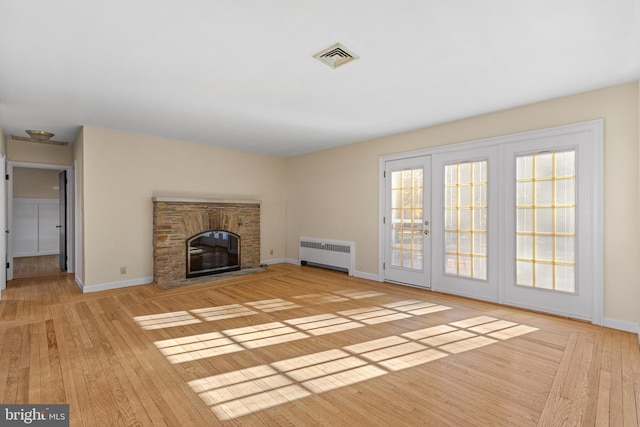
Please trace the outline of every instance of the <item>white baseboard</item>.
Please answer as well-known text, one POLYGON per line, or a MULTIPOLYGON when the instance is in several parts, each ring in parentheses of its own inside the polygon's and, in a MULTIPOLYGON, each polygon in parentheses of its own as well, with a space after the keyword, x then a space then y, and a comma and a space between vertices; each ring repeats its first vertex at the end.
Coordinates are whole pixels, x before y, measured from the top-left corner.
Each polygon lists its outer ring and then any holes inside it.
POLYGON ((275 259, 263 261, 261 261, 261 264, 267 265, 271 265, 276 264, 286 263, 288 261, 284 258, 279 258, 281 259, 275 259))
POLYGON ((618 320, 617 319, 605 318, 603 326, 615 329, 633 333, 637 333, 639 337, 639 344, 640 342, 640 325, 630 322, 618 320))
POLYGON ((14 253, 13 258, 27 257, 41 256, 58 255, 59 251, 55 250, 57 251, 47 251, 39 252, 19 253, 14 253))
POLYGON ((75 275, 75 281, 78 286, 83 292, 84 294, 83 288, 84 290, 84 285, 82 281, 81 280, 78 275, 75 275))
POLYGON ((94 285, 86 285, 82 286, 83 293, 95 292, 99 291, 115 289, 131 286, 141 285, 148 284, 153 282, 153 277, 144 277, 142 278, 134 279, 123 281, 114 282, 98 284, 94 285))
POLYGON ((297 265, 299 266, 300 264, 299 260, 297 259, 286 258, 285 261, 285 262, 290 264, 297 265))
POLYGON ((354 275, 354 276, 360 278, 378 282, 382 282, 382 279, 380 275, 371 273, 356 271, 355 270, 354 275))

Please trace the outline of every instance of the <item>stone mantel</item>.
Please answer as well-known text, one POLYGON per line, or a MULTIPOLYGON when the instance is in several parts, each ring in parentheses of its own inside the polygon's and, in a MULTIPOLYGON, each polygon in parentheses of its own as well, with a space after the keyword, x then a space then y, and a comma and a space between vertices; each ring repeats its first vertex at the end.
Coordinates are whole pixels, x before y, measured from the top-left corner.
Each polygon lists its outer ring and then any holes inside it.
POLYGON ((261 200, 243 199, 227 199, 205 198, 183 197, 153 197, 151 201, 155 202, 178 203, 189 203, 220 204, 261 204, 261 200))

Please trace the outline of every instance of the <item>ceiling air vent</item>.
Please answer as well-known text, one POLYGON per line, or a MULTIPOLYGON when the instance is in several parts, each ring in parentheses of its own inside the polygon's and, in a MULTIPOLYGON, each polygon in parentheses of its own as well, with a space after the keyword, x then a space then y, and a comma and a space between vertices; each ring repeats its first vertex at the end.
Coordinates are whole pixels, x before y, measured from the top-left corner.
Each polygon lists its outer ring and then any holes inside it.
POLYGON ((312 56, 329 66, 335 68, 359 58, 360 57, 339 43, 338 43, 312 56))

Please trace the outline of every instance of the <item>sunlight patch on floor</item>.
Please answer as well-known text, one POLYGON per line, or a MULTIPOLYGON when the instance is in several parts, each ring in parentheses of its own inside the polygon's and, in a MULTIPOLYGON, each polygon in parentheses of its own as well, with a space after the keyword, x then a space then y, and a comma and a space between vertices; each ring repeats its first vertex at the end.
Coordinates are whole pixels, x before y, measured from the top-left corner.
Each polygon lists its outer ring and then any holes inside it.
POLYGON ((181 311, 177 312, 165 313, 134 317, 134 319, 144 330, 151 330, 171 327, 182 326, 190 324, 200 323, 201 321, 192 315, 187 311, 181 311))
MULTIPOLYGON (((333 349, 190 381, 189 385, 211 409, 220 420, 228 420, 299 399, 341 388, 454 355, 473 350, 537 330, 536 328, 486 316, 482 316, 412 331, 399 335, 394 335, 333 349)), ((278 336, 286 336, 294 331, 278 322, 224 331, 227 337, 246 337, 248 342, 255 342, 257 331, 278 336)), ((295 328, 320 329, 327 326, 339 325, 340 317, 329 313, 284 321, 295 328)), ((365 320, 389 314, 379 307, 369 307, 340 313, 356 316, 365 316, 365 320)), ((169 348, 176 340, 166 340, 163 349, 169 348)), ((214 340, 222 337, 211 336, 214 340)))

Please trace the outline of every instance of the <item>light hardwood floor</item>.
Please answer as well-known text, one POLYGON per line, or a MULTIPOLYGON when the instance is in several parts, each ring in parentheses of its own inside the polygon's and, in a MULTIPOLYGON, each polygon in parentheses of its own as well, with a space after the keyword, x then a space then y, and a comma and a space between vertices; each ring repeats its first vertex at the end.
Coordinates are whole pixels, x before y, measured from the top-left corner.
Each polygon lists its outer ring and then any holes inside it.
POLYGON ((0 301, 0 402, 5 403, 69 403, 72 426, 140 425, 145 426, 278 425, 293 426, 484 425, 488 426, 583 425, 637 426, 640 419, 640 353, 636 335, 574 321, 416 289, 353 278, 337 272, 282 264, 269 267, 265 273, 164 291, 153 284, 83 295, 68 274, 12 280, 0 301))
POLYGON ((13 259, 14 265, 14 278, 21 278, 60 274, 65 274, 59 267, 58 262, 58 254, 54 255, 35 256, 23 257, 17 257, 13 259))

